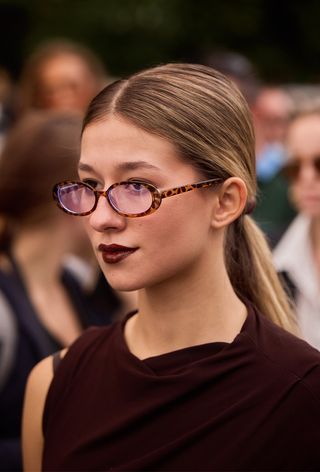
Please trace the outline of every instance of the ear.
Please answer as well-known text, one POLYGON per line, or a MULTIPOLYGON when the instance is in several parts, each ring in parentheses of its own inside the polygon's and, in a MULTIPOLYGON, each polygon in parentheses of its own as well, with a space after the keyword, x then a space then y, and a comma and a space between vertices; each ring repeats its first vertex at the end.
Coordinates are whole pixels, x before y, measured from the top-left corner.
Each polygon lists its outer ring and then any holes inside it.
POLYGON ((243 179, 236 177, 231 177, 225 181, 217 192, 217 197, 212 216, 212 227, 216 228, 221 228, 230 224, 242 214, 245 208, 247 200, 247 189, 243 179))

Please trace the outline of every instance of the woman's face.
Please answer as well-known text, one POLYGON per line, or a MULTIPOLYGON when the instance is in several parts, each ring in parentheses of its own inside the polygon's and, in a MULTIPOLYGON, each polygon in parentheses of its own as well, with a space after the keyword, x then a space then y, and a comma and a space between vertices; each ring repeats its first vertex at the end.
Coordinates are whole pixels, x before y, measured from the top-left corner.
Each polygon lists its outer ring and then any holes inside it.
MULTIPOLYGON (((205 267, 212 258, 216 248, 212 246, 213 236, 211 225, 212 205, 214 190, 206 188, 163 199, 159 209, 147 216, 136 218, 127 218, 116 213, 104 197, 100 197, 97 207, 91 215, 85 217, 89 235, 101 267, 111 286, 119 290, 134 290, 159 284, 169 279, 183 276, 190 271, 205 267)), ((80 178, 99 190, 106 189, 114 183, 134 178, 148 182, 162 190, 197 182, 203 180, 193 167, 180 159, 173 145, 166 140, 146 132, 123 120, 113 117, 90 125, 84 130, 79 168, 80 178)))
POLYGON ((65 111, 76 111, 83 112, 92 98, 97 92, 97 86, 96 82, 83 59, 73 54, 62 53, 46 60, 43 64, 39 72, 38 100, 38 104, 41 108, 65 111))
POLYGON ((297 168, 295 177, 292 180, 290 186, 291 195, 294 203, 299 211, 313 218, 320 217, 320 174, 315 165, 316 159, 320 160, 320 115, 308 115, 296 119, 289 128, 287 139, 287 147, 289 158, 289 163, 295 163, 297 168))

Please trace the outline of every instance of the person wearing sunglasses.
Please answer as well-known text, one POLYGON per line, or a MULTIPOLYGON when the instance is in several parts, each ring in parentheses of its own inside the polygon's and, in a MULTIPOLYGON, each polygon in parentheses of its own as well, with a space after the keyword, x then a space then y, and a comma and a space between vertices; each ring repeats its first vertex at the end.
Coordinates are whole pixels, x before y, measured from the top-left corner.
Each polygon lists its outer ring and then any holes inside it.
POLYGON ((288 161, 282 170, 289 183, 289 194, 294 205, 299 213, 286 232, 274 251, 274 260, 277 268, 286 278, 294 289, 294 295, 297 317, 303 337, 313 346, 320 350, 320 108, 316 106, 309 110, 302 110, 295 115, 289 127, 286 143, 288 155, 288 161))
POLYGON ((25 399, 23 429, 25 470, 119 470, 128 471, 217 470, 316 470, 320 463, 320 353, 294 335, 296 327, 289 303, 275 270, 265 238, 250 216, 256 195, 254 135, 248 106, 238 89, 230 80, 210 67, 188 64, 167 64, 145 70, 108 86, 93 99, 84 119, 78 180, 67 179, 54 185, 53 196, 62 211, 84 221, 99 263, 110 285, 117 290, 138 290, 138 309, 107 328, 93 328, 79 338, 68 350, 46 359, 34 369, 29 378, 25 399))

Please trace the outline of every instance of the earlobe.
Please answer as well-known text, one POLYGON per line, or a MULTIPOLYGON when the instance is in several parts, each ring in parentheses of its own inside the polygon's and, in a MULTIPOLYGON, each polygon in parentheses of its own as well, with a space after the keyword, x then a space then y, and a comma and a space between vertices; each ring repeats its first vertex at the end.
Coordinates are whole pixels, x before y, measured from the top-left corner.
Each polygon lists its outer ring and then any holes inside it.
POLYGON ((217 193, 217 198, 213 209, 212 218, 212 226, 215 228, 221 228, 230 224, 240 216, 244 211, 247 200, 247 189, 243 180, 237 177, 231 177, 225 181, 217 193))

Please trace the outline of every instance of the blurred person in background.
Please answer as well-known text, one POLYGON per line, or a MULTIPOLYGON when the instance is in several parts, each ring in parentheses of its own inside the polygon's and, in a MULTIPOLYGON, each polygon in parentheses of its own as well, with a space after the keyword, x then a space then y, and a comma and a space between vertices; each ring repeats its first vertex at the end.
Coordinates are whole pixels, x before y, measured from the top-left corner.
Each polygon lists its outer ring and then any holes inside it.
POLYGON ((20 107, 22 112, 31 109, 75 110, 83 114, 91 99, 108 83, 108 76, 100 59, 88 48, 80 44, 64 39, 54 39, 40 44, 26 60, 21 76, 20 91, 18 107, 20 107))
POLYGON ((259 88, 260 81, 254 64, 246 57, 238 52, 227 50, 213 50, 200 56, 200 62, 219 71, 231 79, 238 87, 251 107, 255 101, 259 88))
POLYGON ((291 99, 294 103, 294 110, 298 111, 300 110, 313 109, 316 107, 320 107, 320 85, 315 83, 303 84, 291 83, 293 84, 287 84, 285 88, 291 99))
POLYGON ((63 214, 52 202, 52 187, 54 182, 65 177, 75 178, 79 149, 81 119, 73 113, 43 112, 29 112, 13 127, 7 138, 0 163, 0 213, 1 217, 0 252, 0 470, 21 470, 20 429, 22 403, 26 379, 33 366, 44 357, 72 343, 84 329, 90 325, 109 324, 123 306, 122 302, 102 277, 97 288, 97 265, 94 261, 89 272, 88 256, 84 270, 80 269, 75 277, 73 272, 63 267, 66 254, 92 254, 91 247, 81 220, 63 214))
POLYGON ((289 126, 286 143, 288 155, 288 163, 284 166, 283 171, 289 182, 290 197, 299 213, 291 224, 274 250, 274 261, 278 271, 282 272, 295 292, 296 311, 299 324, 304 338, 313 346, 320 350, 320 107, 307 110, 302 110, 295 115, 289 126))
POLYGON ((218 70, 229 77, 238 86, 248 103, 252 113, 256 142, 256 168, 258 187, 258 196, 255 208, 252 215, 266 235, 270 244, 274 246, 295 216, 295 212, 287 196, 287 183, 280 172, 285 160, 285 155, 283 142, 290 114, 294 105, 292 98, 283 87, 263 85, 254 65, 248 58, 234 51, 216 50, 203 56, 201 62, 218 70))
POLYGON ((284 140, 290 116, 294 108, 294 104, 290 96, 282 86, 262 86, 259 91, 254 102, 251 107, 256 139, 256 169, 259 192, 259 196, 253 216, 268 237, 269 243, 274 247, 296 214, 288 198, 288 185, 281 173, 281 169, 285 163, 286 159, 284 140))
POLYGON ((0 153, 3 148, 7 132, 13 120, 12 100, 13 92, 13 87, 11 79, 9 74, 7 70, 0 66, 0 153))
MULTIPOLYGON (((51 110, 77 112, 83 116, 90 101, 110 80, 103 64, 99 57, 89 48, 77 42, 68 39, 54 38, 39 44, 26 60, 22 72, 17 95, 18 102, 17 107, 22 114, 29 110, 51 110)), ((90 272, 91 259, 89 262, 89 268, 86 268, 88 255, 85 248, 84 253, 72 254, 65 258, 64 265, 78 277, 80 273, 90 272)), ((101 289, 101 297, 104 298, 104 280, 100 270, 96 290, 101 289)), ((128 296, 128 307, 132 303, 128 296)), ((91 250, 89 256, 91 258, 91 250)))
POLYGON ((129 471, 316 470, 320 462, 319 431, 320 353, 282 328, 295 330, 290 307, 274 269, 270 252, 262 233, 250 216, 256 190, 254 133, 247 103, 232 82, 213 69, 195 64, 168 64, 146 70, 106 87, 91 103, 84 121, 79 169, 81 181, 56 184, 54 196, 61 209, 84 218, 98 260, 110 284, 118 290, 139 290, 138 310, 120 322, 108 327, 93 329, 83 335, 67 350, 45 359, 33 370, 27 387, 23 427, 25 470, 116 470, 129 471))

